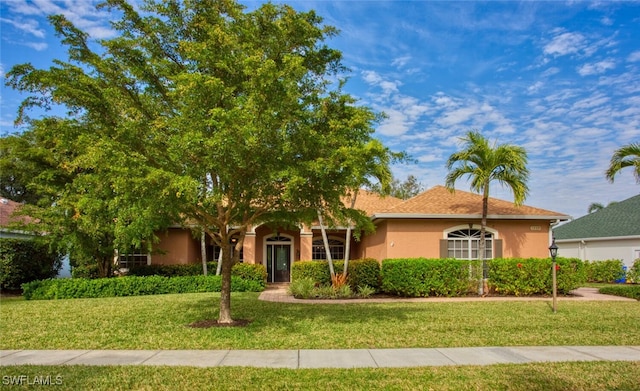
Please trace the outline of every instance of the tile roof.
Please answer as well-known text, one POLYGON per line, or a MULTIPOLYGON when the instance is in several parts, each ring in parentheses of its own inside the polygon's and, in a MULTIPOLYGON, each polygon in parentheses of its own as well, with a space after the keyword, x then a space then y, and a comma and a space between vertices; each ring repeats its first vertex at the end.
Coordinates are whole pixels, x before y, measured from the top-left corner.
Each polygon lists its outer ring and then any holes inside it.
MULTIPOLYGON (((376 217, 388 217, 405 214, 420 217, 429 217, 482 216, 482 196, 478 194, 457 190, 453 193, 443 186, 436 186, 410 199, 384 210, 379 210, 375 212, 376 217)), ((515 203, 489 197, 488 217, 534 218, 551 219, 569 219, 569 216, 561 213, 524 205, 515 207, 515 203)))
MULTIPOLYGON (((377 212, 388 209, 403 202, 403 200, 395 197, 389 196, 383 197, 376 193, 361 189, 358 192, 355 205, 355 209, 363 210, 368 215, 372 215, 377 212)), ((345 197, 343 200, 344 204, 349 207, 351 206, 351 201, 350 197, 345 197)))
POLYGON ((557 240, 568 239, 597 238, 631 236, 640 236, 640 195, 638 195, 616 203, 555 228, 553 232, 557 240))

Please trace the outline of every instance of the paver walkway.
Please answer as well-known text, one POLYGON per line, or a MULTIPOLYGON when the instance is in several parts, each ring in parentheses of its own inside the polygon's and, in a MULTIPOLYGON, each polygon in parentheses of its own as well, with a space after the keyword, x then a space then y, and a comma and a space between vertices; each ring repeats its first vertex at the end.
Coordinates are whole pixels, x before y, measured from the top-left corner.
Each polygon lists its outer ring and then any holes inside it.
POLYGON ((133 365, 219 367, 233 366, 298 369, 303 368, 358 368, 407 367, 467 365, 486 365, 516 363, 579 361, 640 361, 640 346, 550 346, 548 347, 499 347, 380 349, 326 350, 310 350, 306 349, 294 350, 4 350, 0 351, 0 366, 19 365, 133 365))
MULTIPOLYGON (((274 302, 312 304, 341 304, 374 303, 411 302, 456 302, 509 301, 552 301, 551 297, 534 297, 490 296, 480 297, 476 296, 447 298, 443 297, 411 298, 380 298, 358 299, 297 299, 288 293, 288 284, 271 284, 259 295, 259 300, 274 302)), ((563 301, 638 301, 634 299, 611 295, 600 294, 597 288, 588 288, 584 287, 571 291, 569 296, 558 296, 557 299, 563 301)))

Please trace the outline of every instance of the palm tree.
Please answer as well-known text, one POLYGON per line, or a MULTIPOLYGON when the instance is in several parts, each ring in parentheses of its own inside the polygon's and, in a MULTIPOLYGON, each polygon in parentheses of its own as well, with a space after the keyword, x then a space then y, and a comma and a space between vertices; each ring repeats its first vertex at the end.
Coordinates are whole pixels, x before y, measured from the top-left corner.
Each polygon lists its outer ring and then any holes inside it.
POLYGON ((588 213, 592 213, 604 209, 604 205, 600 203, 593 203, 589 205, 588 209, 588 213))
MULTIPOLYGON (((479 257, 483 272, 483 279, 487 278, 485 255, 486 242, 485 236, 487 221, 490 183, 496 181, 512 190, 515 204, 521 205, 528 194, 528 188, 527 183, 529 172, 526 166, 528 159, 525 149, 516 145, 504 144, 490 146, 486 138, 477 131, 469 131, 466 136, 461 138, 464 146, 463 150, 453 153, 449 158, 446 165, 449 172, 446 177, 445 186, 454 193, 455 189, 455 181, 464 176, 468 176, 471 182, 471 190, 482 194, 483 198, 481 227, 479 247, 479 257)), ((484 280, 480 279, 478 292, 481 296, 484 292, 484 280)))
POLYGON ((632 143, 621 147, 615 151, 611 159, 609 167, 606 172, 606 177, 612 184, 614 181, 614 177, 622 168, 629 167, 633 167, 635 179, 637 183, 640 183, 640 142, 638 143, 632 143))

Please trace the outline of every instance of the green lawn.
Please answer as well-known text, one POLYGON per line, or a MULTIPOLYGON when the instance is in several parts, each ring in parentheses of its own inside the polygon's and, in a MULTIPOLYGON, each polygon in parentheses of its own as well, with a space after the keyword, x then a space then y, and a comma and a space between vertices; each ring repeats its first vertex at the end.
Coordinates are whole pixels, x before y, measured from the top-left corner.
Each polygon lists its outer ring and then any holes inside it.
POLYGON ((550 301, 506 302, 360 304, 335 305, 329 304, 289 304, 257 301, 258 293, 234 293, 232 301, 232 313, 235 318, 251 320, 250 326, 240 328, 189 328, 188 324, 199 320, 217 318, 219 294, 213 293, 147 296, 118 298, 40 301, 4 300, 0 301, 0 349, 287 349, 446 347, 554 345, 637 345, 640 340, 640 308, 638 302, 583 302, 559 301, 556 315, 551 312, 550 301))
POLYGON ((640 390, 640 363, 626 362, 582 362, 573 363, 501 365, 485 366, 404 368, 398 369, 305 369, 296 370, 245 368, 214 368, 115 366, 106 367, 74 366, 41 367, 36 366, 0 367, 3 379, 24 375, 33 381, 37 377, 49 377, 54 381, 59 381, 59 385, 36 387, 14 386, 15 389, 97 390, 236 390, 458 390, 514 390, 543 391, 590 390, 640 390))

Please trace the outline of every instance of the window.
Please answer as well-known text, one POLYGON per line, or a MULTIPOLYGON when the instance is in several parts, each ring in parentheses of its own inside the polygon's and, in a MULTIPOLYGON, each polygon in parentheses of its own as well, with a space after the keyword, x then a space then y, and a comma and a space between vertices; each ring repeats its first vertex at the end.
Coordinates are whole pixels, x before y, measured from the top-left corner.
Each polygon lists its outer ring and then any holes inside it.
MULTIPOLYGON (((462 259, 467 259, 471 260, 475 259, 479 259, 480 230, 476 229, 463 229, 448 233, 447 237, 448 241, 447 251, 447 256, 451 258, 462 259)), ((493 239, 493 234, 490 232, 485 232, 485 240, 486 246, 484 259, 492 259, 493 257, 492 245, 493 239)))
MULTIPOLYGON (((328 238, 329 250, 330 250, 331 258, 334 260, 344 259, 345 253, 345 248, 344 241, 336 238, 328 238)), ((322 237, 313 239, 312 246, 312 260, 327 260, 324 244, 322 237)))
POLYGON ((119 267, 122 268, 128 269, 132 267, 148 265, 149 256, 147 253, 143 253, 142 250, 135 249, 131 249, 129 253, 125 254, 120 254, 118 257, 119 267))

